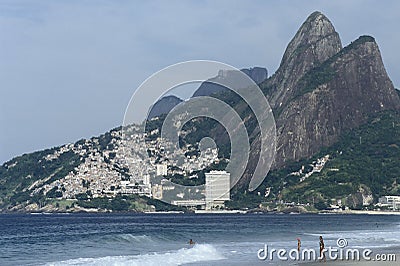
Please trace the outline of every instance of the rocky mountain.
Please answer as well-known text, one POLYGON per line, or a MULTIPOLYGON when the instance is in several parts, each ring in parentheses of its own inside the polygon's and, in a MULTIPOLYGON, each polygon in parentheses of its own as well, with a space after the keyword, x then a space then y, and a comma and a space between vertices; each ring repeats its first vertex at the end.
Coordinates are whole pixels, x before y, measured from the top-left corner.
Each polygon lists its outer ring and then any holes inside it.
POLYGON ((247 75, 257 84, 259 84, 267 79, 268 75, 267 69, 262 67, 252 67, 254 68, 245 69, 241 69, 241 71, 247 75))
POLYGON ((331 57, 338 53, 342 48, 341 41, 331 22, 324 15, 319 12, 314 12, 307 18, 288 45, 286 49, 279 67, 275 74, 269 79, 262 86, 269 89, 268 94, 270 103, 272 108, 276 109, 289 101, 298 90, 296 86, 301 77, 314 68, 318 66, 331 57))
POLYGON ((374 114, 361 126, 343 133, 333 145, 322 149, 316 154, 309 158, 296 161, 286 162, 284 167, 276 168, 269 172, 263 183, 253 193, 239 188, 233 195, 234 199, 228 205, 233 208, 251 207, 256 208, 262 206, 261 210, 275 210, 281 208, 279 202, 284 201, 286 206, 301 207, 313 206, 318 209, 333 208, 374 209, 379 197, 386 195, 400 195, 400 168, 398 161, 400 154, 400 112, 390 110, 374 114))
MULTIPOLYGON (((220 70, 217 76, 213 78, 209 79, 209 81, 203 82, 199 87, 194 93, 192 97, 203 96, 208 96, 213 94, 226 91, 227 89, 221 86, 216 83, 222 82, 223 84, 223 80, 229 80, 235 82, 239 84, 241 83, 245 85, 241 79, 239 74, 234 71, 230 70, 220 70)), ((262 82, 267 79, 268 75, 267 69, 260 67, 256 67, 252 68, 246 69, 241 69, 241 71, 250 77, 256 84, 260 84, 262 82)))
MULTIPOLYGON (((385 70, 378 46, 374 38, 370 36, 361 36, 343 49, 339 35, 332 24, 326 16, 319 12, 314 12, 307 18, 288 45, 286 49, 279 68, 272 76, 259 85, 270 103, 274 113, 277 129, 277 152, 273 169, 283 169, 293 162, 310 159, 322 150, 333 145, 346 133, 364 124, 371 118, 385 111, 393 111, 398 112, 400 108, 400 98, 385 70)), ((224 92, 215 96, 232 105, 246 122, 251 140, 251 150, 249 163, 243 179, 239 182, 238 187, 246 188, 258 158, 261 141, 269 141, 260 139, 259 128, 253 125, 257 123, 251 111, 246 107, 244 102, 236 99, 234 95, 224 92)))
MULTIPOLYGON (((220 82, 225 79, 233 80, 239 83, 243 83, 240 78, 235 71, 231 71, 221 70, 216 77, 212 78, 208 81, 202 83, 199 87, 194 93, 192 97, 201 96, 208 96, 215 93, 222 92, 227 89, 217 84, 216 83, 220 82)), ((162 115, 167 114, 177 105, 183 101, 179 98, 173 95, 169 95, 161 98, 152 106, 147 119, 151 119, 162 115)), ((268 76, 267 68, 257 67, 252 67, 254 68, 242 69, 240 70, 247 75, 258 84, 266 80, 268 76)))
POLYGON ((162 115, 167 114, 177 105, 183 101, 183 100, 173 95, 169 95, 171 96, 167 96, 163 97, 156 102, 150 109, 150 111, 147 117, 149 119, 151 119, 162 115))
POLYGON ((400 110, 400 100, 389 77, 386 73, 378 46, 374 39, 369 36, 362 36, 342 49, 340 38, 330 21, 321 12, 315 12, 308 17, 289 44, 284 55, 278 71, 262 85, 273 108, 277 126, 278 140, 276 162, 277 167, 282 166, 288 161, 296 161, 303 158, 308 158, 324 147, 332 145, 342 133, 350 129, 355 128, 366 122, 367 118, 372 114, 386 110, 400 110))

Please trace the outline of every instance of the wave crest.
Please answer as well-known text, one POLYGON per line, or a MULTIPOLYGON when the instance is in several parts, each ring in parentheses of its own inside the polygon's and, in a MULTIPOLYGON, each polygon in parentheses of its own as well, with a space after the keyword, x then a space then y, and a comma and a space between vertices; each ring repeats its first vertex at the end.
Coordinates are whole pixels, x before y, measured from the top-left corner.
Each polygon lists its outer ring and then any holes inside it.
POLYGON ((181 249, 164 253, 157 253, 129 256, 111 256, 95 258, 81 258, 45 264, 50 266, 69 265, 73 265, 77 266, 84 265, 96 266, 101 265, 123 266, 127 265, 131 266, 152 265, 168 265, 168 266, 205 261, 212 261, 225 259, 212 244, 197 244, 190 248, 181 248, 181 249))
POLYGON ((150 242, 154 242, 154 241, 150 236, 144 235, 123 234, 117 234, 119 235, 115 235, 108 237, 107 236, 108 240, 115 242, 136 243, 150 242))

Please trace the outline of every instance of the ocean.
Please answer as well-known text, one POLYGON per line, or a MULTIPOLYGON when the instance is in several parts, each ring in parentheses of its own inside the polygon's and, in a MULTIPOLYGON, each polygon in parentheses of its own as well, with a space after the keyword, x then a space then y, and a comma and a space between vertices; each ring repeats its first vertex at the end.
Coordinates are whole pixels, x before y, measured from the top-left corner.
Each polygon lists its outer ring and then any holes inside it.
POLYGON ((276 249, 284 248, 288 250, 297 248, 297 238, 301 238, 301 248, 319 249, 319 235, 323 236, 326 246, 336 247, 338 238, 344 238, 348 247, 364 249, 369 248, 375 252, 389 251, 399 253, 400 247, 400 216, 392 215, 372 215, 264 214, 110 214, 0 214, 0 265, 279 265, 284 264, 295 265, 299 262, 291 260, 285 262, 267 259, 261 261, 257 255, 258 251, 266 246, 276 249), (188 245, 191 238, 197 243, 192 246, 188 245))

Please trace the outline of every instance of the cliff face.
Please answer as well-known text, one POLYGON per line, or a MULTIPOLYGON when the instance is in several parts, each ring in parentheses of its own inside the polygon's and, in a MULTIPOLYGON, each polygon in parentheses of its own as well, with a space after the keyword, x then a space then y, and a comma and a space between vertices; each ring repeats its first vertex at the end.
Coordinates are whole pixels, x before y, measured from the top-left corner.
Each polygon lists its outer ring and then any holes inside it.
POLYGON ((319 151, 322 147, 332 145, 344 131, 360 126, 370 115, 381 111, 400 109, 400 100, 385 70, 378 46, 373 38, 364 35, 346 47, 342 49, 340 40, 332 25, 326 17, 320 13, 315 12, 307 19, 288 46, 279 69, 275 75, 262 84, 274 111, 277 127, 277 146, 276 167, 284 166, 286 161, 295 161, 303 158, 307 158, 319 151))
POLYGON ((266 68, 259 67, 255 67, 253 68, 245 69, 241 69, 241 71, 248 75, 254 82, 258 84, 266 80, 268 76, 268 73, 266 68))
POLYGON ((303 75, 313 68, 319 65, 326 60, 334 55, 341 50, 342 45, 338 34, 329 20, 322 14, 318 12, 313 12, 302 25, 294 37, 290 42, 286 49, 279 68, 275 74, 262 85, 269 90, 269 100, 272 108, 276 108, 285 104, 296 91, 296 84, 303 75))

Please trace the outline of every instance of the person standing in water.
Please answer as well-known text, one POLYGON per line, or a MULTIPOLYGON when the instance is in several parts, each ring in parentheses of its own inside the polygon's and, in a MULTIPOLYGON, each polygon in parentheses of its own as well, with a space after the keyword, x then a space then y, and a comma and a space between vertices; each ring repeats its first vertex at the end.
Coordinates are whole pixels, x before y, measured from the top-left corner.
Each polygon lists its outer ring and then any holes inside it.
POLYGON ((324 241, 322 236, 320 236, 319 239, 320 255, 320 257, 318 258, 322 259, 320 260, 326 262, 326 258, 324 248, 324 241))
POLYGON ((194 245, 196 243, 191 239, 190 238, 189 243, 190 245, 194 245))
POLYGON ((297 249, 300 254, 301 245, 301 241, 300 238, 297 238, 297 249))

